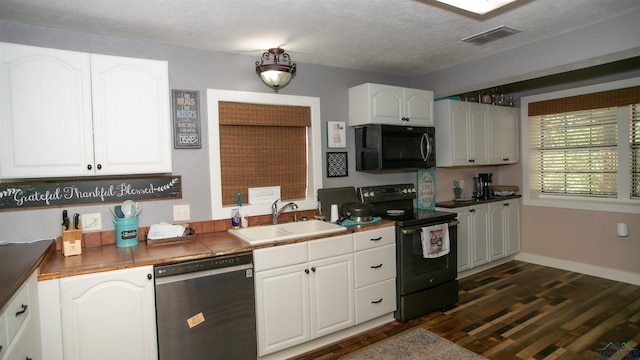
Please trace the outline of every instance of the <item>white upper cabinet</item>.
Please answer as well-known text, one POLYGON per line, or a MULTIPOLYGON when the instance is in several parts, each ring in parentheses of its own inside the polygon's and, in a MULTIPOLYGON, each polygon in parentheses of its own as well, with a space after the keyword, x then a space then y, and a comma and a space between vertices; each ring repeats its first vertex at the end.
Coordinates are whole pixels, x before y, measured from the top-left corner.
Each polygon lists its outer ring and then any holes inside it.
POLYGON ((368 124, 382 124, 410 126, 433 126, 433 95, 432 91, 369 83, 349 88, 349 125, 354 126, 368 124))
POLYGON ((93 176, 171 172, 171 139, 168 71, 167 62, 98 55, 4 43, 0 44, 0 178, 7 179, 93 176))
POLYGON ((103 169, 97 169, 96 174, 104 175, 171 172, 171 138, 169 92, 167 62, 161 61, 98 55, 91 55, 95 163, 103 169))
POLYGON ((518 133, 517 124, 517 109, 491 105, 451 100, 443 100, 435 103, 436 140, 436 163, 438 167, 492 165, 517 163, 518 159, 517 146, 518 133))
POLYGON ((490 163, 494 164, 498 164, 502 163, 506 164, 517 163, 519 158, 517 149, 518 143, 517 109, 498 106, 488 106, 488 112, 489 140, 488 142, 489 146, 488 150, 490 163))
POLYGON ((0 43, 0 178, 33 178, 68 175, 73 176, 82 176, 92 172, 87 171, 86 166, 93 163, 90 62, 90 54, 0 43))

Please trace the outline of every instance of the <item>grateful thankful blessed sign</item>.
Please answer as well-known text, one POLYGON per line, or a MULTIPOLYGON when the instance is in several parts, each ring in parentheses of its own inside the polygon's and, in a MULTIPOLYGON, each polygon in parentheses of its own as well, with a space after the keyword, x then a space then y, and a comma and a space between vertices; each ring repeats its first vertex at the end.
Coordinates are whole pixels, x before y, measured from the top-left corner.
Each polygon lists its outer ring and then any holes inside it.
POLYGON ((93 180, 83 181, 0 184, 0 211, 79 205, 122 202, 124 200, 139 200, 172 199, 181 198, 181 176, 160 176, 153 177, 126 179, 93 180))

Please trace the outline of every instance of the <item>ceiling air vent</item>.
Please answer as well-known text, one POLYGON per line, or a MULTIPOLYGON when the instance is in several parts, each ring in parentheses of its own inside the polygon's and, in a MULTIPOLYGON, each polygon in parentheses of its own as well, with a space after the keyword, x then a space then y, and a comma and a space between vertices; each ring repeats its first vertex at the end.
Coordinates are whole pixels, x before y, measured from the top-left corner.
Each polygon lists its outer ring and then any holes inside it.
POLYGON ((517 33, 522 31, 509 27, 505 26, 500 26, 493 29, 474 35, 467 37, 462 39, 462 41, 471 43, 475 45, 483 45, 490 42, 510 36, 517 33))

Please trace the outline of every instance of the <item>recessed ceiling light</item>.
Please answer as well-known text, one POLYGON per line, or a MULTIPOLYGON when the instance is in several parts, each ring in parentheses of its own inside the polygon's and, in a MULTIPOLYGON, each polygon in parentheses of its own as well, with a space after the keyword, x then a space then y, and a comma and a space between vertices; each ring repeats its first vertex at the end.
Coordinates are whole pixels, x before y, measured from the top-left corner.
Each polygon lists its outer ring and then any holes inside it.
POLYGON ((436 0, 449 5, 455 7, 471 12, 483 15, 496 9, 504 6, 517 0, 472 0, 474 1, 466 0, 436 0))

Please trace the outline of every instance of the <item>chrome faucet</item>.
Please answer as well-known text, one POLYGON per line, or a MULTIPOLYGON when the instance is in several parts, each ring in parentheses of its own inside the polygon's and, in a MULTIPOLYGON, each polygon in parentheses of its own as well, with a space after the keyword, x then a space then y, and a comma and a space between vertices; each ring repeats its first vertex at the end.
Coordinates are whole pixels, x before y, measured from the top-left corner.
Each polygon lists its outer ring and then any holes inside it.
POLYGON ((272 203, 272 224, 277 224, 278 222, 278 218, 283 211, 287 208, 292 208, 290 209, 295 210, 299 207, 294 202, 290 202, 281 207, 279 211, 277 207, 277 202, 281 200, 279 199, 272 203))

